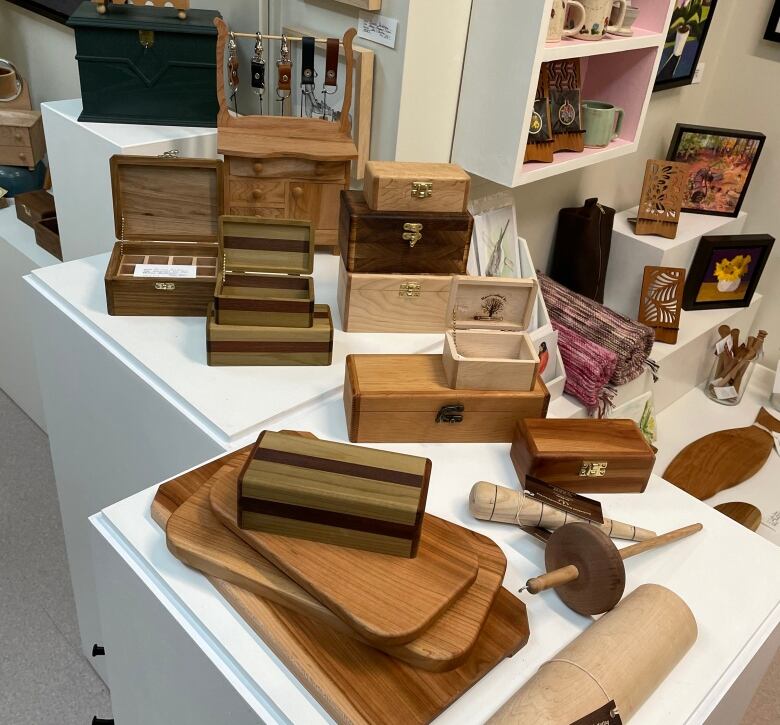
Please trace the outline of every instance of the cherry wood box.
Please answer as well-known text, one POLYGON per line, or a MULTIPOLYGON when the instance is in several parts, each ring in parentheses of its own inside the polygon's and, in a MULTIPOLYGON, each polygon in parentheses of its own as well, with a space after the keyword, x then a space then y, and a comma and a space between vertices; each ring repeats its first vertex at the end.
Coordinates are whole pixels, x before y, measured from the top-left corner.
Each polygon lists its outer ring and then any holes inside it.
POLYGON ((16 213, 18 219, 33 228, 36 223, 44 219, 56 216, 55 202, 52 194, 45 190, 36 190, 15 195, 15 203, 16 213))
POLYGON ((461 274, 465 274, 473 224, 473 218, 469 212, 373 211, 367 206, 362 191, 344 191, 341 195, 339 242, 343 261, 348 271, 366 273, 461 274))
POLYGON ((105 276, 107 308, 110 315, 204 316, 213 297, 217 274, 217 221, 222 212, 222 161, 210 159, 186 159, 115 155, 110 160, 116 236, 120 240, 114 245, 105 276), (176 277, 166 274, 150 277, 135 276, 137 265, 160 264, 176 268, 195 267, 195 277, 176 277))
POLYGON ((236 366, 240 365, 263 366, 326 366, 331 364, 333 344, 333 326, 329 305, 314 305, 313 326, 306 328, 217 324, 213 312, 213 306, 209 308, 206 331, 207 363, 212 366, 236 366))
POLYGON ((263 430, 238 477, 238 525, 243 528, 408 558, 416 557, 422 528, 431 469, 431 461, 420 457, 263 430))
POLYGON ((349 439, 354 442, 511 442, 517 421, 527 417, 537 418, 546 416, 550 394, 538 376, 531 391, 492 391, 461 389, 454 391, 448 383, 440 355, 348 355, 346 361, 344 400, 349 439))
POLYGON ((312 273, 314 256, 314 230, 309 222, 279 219, 266 219, 249 216, 222 216, 219 221, 219 248, 222 273, 218 277, 214 294, 214 307, 215 319, 218 324, 307 328, 312 326, 314 305, 314 285, 311 277, 304 276, 312 273))
POLYGON ((35 223, 34 226, 36 244, 54 256, 61 261, 63 259, 57 219, 56 217, 49 217, 35 223))
POLYGON ((449 385, 456 389, 503 390, 529 391, 533 389, 539 366, 539 360, 534 343, 526 332, 537 296, 538 284, 535 279, 487 277, 453 276, 446 319, 449 328, 445 334, 442 360, 449 385))
POLYGON ((521 483, 525 483, 526 474, 562 488, 579 493, 640 493, 645 490, 655 462, 654 453, 635 423, 627 419, 539 419, 527 418, 517 424, 510 455, 521 483))
POLYGON ((392 161, 367 161, 363 187, 366 202, 369 208, 376 211, 447 212, 466 212, 470 186, 470 176, 459 165, 446 163, 401 162, 392 161))
POLYGON ((343 330, 349 332, 408 333, 435 333, 444 331, 447 305, 449 300, 451 275, 377 274, 347 272, 342 260, 338 283, 338 302, 343 330))

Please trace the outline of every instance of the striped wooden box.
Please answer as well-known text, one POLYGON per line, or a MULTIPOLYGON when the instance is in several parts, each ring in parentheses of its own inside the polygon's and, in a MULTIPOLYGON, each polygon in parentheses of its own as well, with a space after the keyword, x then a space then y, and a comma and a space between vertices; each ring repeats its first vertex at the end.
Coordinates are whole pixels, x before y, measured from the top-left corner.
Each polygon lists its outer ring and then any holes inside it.
POLYGON ((238 487, 238 523, 240 527, 408 558, 416 557, 421 532, 431 468, 430 460, 419 457, 268 431, 263 431, 239 476, 238 487))
POLYGON ((314 248, 314 235, 310 223, 292 220, 268 219, 258 217, 220 216, 218 238, 220 249, 221 273, 218 277, 214 298, 215 317, 218 324, 309 328, 313 325, 314 295, 313 280, 307 275, 313 271, 314 248))
POLYGON ((314 305, 313 325, 307 328, 293 327, 278 327, 216 324, 213 305, 208 309, 206 334, 207 342, 207 364, 213 366, 247 365, 262 366, 282 366, 331 365, 333 338, 333 323, 328 305, 314 305))

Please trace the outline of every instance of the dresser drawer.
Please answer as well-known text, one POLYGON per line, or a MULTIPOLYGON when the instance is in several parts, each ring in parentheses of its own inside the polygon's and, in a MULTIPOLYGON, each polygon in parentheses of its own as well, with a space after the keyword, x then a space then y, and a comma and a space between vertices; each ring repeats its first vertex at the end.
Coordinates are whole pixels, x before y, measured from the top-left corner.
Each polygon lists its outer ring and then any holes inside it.
POLYGON ((237 216, 254 216, 277 219, 284 219, 288 217, 284 207, 247 206, 235 205, 229 203, 225 214, 237 216))
POLYGON ((32 147, 29 129, 12 126, 0 126, 0 146, 11 146, 32 147))
POLYGON ((34 156, 32 148, 26 146, 0 145, 0 165, 22 166, 33 167, 37 162, 34 156))
POLYGON ((286 181, 266 181, 230 178, 229 183, 228 199, 230 203, 240 203, 244 205, 258 205, 284 208, 286 203, 286 181))
POLYGON ((347 177, 347 162, 339 162, 317 161, 306 159, 279 158, 263 159, 256 159, 237 157, 231 157, 228 161, 230 175, 246 177, 265 178, 299 178, 309 180, 345 181, 347 177))

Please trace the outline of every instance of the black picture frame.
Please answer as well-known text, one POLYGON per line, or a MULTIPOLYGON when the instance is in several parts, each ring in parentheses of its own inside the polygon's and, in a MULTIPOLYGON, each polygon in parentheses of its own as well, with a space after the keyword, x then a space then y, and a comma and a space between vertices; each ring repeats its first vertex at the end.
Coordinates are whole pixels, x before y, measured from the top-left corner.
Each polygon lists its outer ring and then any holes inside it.
POLYGON ((764 145, 766 137, 763 133, 759 132, 684 124, 678 123, 675 128, 667 155, 667 160, 689 162, 684 158, 679 158, 678 153, 681 142, 685 133, 707 135, 738 139, 748 139, 758 141, 758 146, 734 209, 730 211, 726 210, 705 209, 686 205, 689 195, 691 179, 695 172, 689 175, 684 194, 682 212, 730 217, 737 217, 740 211, 764 145))
POLYGON ((13 4, 48 18, 64 25, 69 17, 76 9, 81 4, 82 0, 8 0, 13 4))
POLYGON ((780 25, 780 0, 776 0, 770 13, 766 29, 763 38, 767 40, 775 42, 780 42, 780 30, 778 29, 780 25))
MULTIPOLYGON (((708 15, 702 26, 698 40, 698 44, 689 73, 684 76, 673 78, 666 80, 659 80, 659 76, 664 72, 663 47, 662 48, 662 60, 658 68, 653 88, 653 92, 659 91, 691 84, 703 49, 710 26, 716 10, 717 0, 711 0, 709 4, 709 10, 708 15)), ((676 15, 678 10, 675 3, 675 9, 672 14, 669 28, 667 28, 667 39, 672 30, 672 25, 677 19, 676 15)), ((690 2, 699 2, 702 0, 690 0, 690 2)))
POLYGON ((749 306, 765 267, 775 240, 770 234, 748 234, 746 235, 718 235, 702 236, 687 275, 683 295, 682 309, 689 311, 710 309, 739 308, 749 306), (758 248, 762 249, 762 254, 752 271, 747 287, 742 298, 705 301, 697 301, 700 290, 713 260, 713 254, 720 249, 740 249, 744 250, 758 248))

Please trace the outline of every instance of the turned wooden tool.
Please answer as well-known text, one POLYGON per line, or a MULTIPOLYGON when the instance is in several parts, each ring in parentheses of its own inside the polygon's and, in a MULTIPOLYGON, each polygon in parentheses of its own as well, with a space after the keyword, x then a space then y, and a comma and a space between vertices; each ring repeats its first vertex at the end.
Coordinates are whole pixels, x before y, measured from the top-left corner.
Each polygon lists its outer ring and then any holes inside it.
POLYGON ((553 533, 546 544, 545 555, 546 574, 528 580, 523 590, 536 594, 554 587, 558 595, 569 608, 583 615, 599 614, 611 610, 621 600, 625 587, 625 559, 683 538, 702 530, 702 524, 693 524, 618 550, 609 537, 594 527, 583 523, 566 524, 553 533))
POLYGON ((605 518, 602 525, 569 513, 564 512, 526 496, 522 490, 514 490, 481 480, 472 487, 469 499, 469 509, 473 516, 478 519, 554 530, 572 522, 586 523, 600 530, 609 537, 638 541, 643 541, 656 536, 655 532, 626 523, 605 518))

